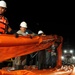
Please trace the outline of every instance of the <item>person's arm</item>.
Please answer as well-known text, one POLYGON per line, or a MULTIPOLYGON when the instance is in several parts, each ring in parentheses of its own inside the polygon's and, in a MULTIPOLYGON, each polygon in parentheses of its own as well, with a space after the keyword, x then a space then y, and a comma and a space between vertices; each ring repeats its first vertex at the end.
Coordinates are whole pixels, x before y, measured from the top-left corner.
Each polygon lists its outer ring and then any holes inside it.
POLYGON ((9 25, 8 19, 5 17, 6 21, 6 25, 7 25, 6 31, 7 33, 11 33, 12 29, 9 25))
POLYGON ((37 34, 28 29, 25 31, 29 34, 28 35, 34 36, 37 35, 37 34))
POLYGON ((12 29, 9 25, 7 31, 9 34, 12 30, 12 29))
POLYGON ((18 38, 21 34, 19 29, 15 34, 14 32, 15 37, 18 38))

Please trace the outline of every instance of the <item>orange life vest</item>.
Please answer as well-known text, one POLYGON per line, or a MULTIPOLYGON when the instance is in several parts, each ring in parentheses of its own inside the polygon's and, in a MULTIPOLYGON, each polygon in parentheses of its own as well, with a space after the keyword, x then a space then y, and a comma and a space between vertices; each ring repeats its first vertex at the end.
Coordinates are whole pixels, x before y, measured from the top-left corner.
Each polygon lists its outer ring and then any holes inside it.
POLYGON ((0 18, 0 32, 1 34, 5 34, 7 30, 7 22, 8 22, 6 18, 4 16, 0 18))

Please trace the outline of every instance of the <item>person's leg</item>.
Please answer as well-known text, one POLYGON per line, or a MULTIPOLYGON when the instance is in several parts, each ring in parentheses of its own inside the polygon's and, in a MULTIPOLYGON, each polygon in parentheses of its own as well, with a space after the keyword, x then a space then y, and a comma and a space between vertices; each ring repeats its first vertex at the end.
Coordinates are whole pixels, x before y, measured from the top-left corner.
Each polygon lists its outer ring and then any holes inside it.
POLYGON ((29 66, 30 64, 30 54, 26 55, 26 65, 29 66))
POLYGON ((38 70, 41 70, 42 68, 42 51, 39 51, 38 54, 38 70))
POLYGON ((14 66, 15 70, 17 70, 21 69, 21 64, 20 55, 19 57, 15 57, 14 61, 12 62, 14 62, 14 66))
POLYGON ((38 69, 45 69, 46 65, 45 67, 46 63, 46 54, 45 50, 42 50, 38 52, 38 69))
POLYGON ((21 57, 21 69, 24 69, 24 66, 26 66, 26 59, 27 61, 26 57, 28 56, 24 55, 22 56, 21 57))
POLYGON ((48 69, 50 65, 51 60, 50 57, 51 59, 50 53, 51 52, 46 51, 46 69, 48 69))
POLYGON ((45 69, 46 69, 46 50, 42 50, 42 68, 45 69))

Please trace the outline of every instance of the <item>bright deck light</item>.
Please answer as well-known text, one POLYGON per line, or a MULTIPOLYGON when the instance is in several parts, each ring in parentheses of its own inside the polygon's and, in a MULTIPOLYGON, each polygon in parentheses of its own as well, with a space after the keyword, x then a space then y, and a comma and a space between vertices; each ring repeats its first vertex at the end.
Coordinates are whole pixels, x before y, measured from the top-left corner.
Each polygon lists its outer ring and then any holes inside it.
POLYGON ((64 50, 64 53, 67 53, 67 50, 64 50))
POLYGON ((70 53, 73 53, 73 50, 70 50, 70 53))
POLYGON ((64 56, 62 56, 61 59, 64 60, 64 56))

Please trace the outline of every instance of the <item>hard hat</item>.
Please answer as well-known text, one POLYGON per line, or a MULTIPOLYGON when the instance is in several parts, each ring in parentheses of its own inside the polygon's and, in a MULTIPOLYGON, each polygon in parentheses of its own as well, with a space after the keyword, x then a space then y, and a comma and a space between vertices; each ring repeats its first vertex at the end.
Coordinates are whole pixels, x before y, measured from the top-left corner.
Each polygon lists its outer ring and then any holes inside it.
POLYGON ((1 1, 0 2, 0 7, 8 8, 7 7, 6 2, 3 0, 1 1))
POLYGON ((39 29, 38 34, 40 34, 44 33, 41 29, 40 31, 39 29))
POLYGON ((27 28, 27 23, 24 21, 20 23, 20 26, 23 27, 27 28))

